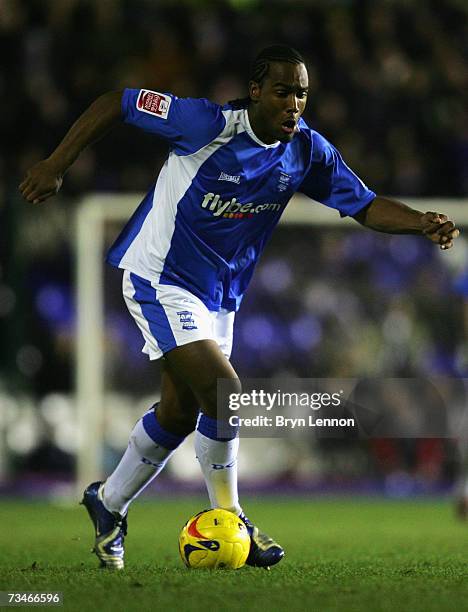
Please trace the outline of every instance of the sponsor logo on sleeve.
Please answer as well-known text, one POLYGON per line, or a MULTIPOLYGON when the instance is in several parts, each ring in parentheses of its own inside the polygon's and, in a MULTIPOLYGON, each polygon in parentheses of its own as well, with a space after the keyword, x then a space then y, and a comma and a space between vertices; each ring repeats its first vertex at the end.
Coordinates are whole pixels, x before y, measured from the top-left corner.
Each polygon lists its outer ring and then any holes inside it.
POLYGON ((136 108, 140 111, 156 116, 163 119, 167 119, 169 110, 172 100, 169 96, 154 91, 141 89, 136 104, 136 108))

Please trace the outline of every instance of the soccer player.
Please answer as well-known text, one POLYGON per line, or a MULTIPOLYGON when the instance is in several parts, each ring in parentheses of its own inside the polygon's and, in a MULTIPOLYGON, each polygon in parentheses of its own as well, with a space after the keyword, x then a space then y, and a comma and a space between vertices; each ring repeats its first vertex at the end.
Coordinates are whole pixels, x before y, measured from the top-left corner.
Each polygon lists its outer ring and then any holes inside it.
POLYGON ((123 121, 166 140, 171 150, 159 176, 108 253, 107 262, 123 270, 123 294, 131 315, 140 329, 145 342, 143 350, 151 360, 164 358, 161 398, 136 424, 120 463, 104 483, 93 483, 85 490, 83 501, 95 526, 95 551, 103 566, 122 569, 128 505, 156 477, 180 443, 195 428, 195 452, 205 479, 211 505, 235 512, 246 525, 252 538, 248 564, 269 567, 283 558, 283 548, 247 519, 238 500, 236 459, 238 451, 237 431, 232 427, 229 436, 219 437, 217 423, 217 379, 229 379, 235 392, 240 386, 230 358, 234 317, 264 247, 292 195, 298 191, 369 228, 386 233, 410 233, 424 236, 444 249, 450 249, 459 232, 444 214, 416 211, 395 200, 377 196, 348 167, 337 150, 301 118, 308 98, 308 73, 302 56, 289 46, 275 45, 262 50, 253 63, 247 98, 221 106, 204 99, 181 99, 170 93, 131 89, 103 94, 79 118, 50 157, 31 167, 19 188, 27 202, 40 203, 59 191, 64 174, 84 148, 103 136, 109 128, 123 121))

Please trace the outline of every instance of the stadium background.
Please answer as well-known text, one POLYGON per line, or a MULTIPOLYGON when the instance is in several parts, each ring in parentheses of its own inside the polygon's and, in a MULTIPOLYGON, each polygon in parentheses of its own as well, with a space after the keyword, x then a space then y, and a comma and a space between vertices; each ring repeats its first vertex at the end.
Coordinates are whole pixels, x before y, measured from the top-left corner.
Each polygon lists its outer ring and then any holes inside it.
MULTIPOLYGON (((256 51, 277 40, 297 47, 307 59, 312 90, 305 118, 340 149, 350 166, 378 193, 402 196, 462 198, 468 196, 468 147, 466 47, 466 4, 455 0, 440 2, 185 2, 69 0, 65 1, 4 0, 1 5, 0 30, 2 116, 1 120, 0 209, 0 492, 34 494, 71 492, 77 443, 74 395, 75 328, 73 218, 82 196, 92 192, 146 191, 167 155, 164 143, 121 126, 83 154, 67 175, 60 199, 39 207, 28 206, 18 197, 17 186, 29 165, 48 155, 75 118, 103 91, 124 87, 144 87, 223 102, 244 93, 249 63, 256 51)), ((341 229, 279 228, 259 267, 237 320, 233 361, 241 377, 392 377, 467 376, 466 330, 468 282, 465 240, 447 257, 421 239, 341 229)), ((274 444, 247 441, 240 469, 244 485, 252 490, 383 492, 394 496, 450 492, 458 466, 454 442, 446 439, 298 442, 285 439, 274 444)), ((103 469, 109 472, 125 446, 130 426, 158 393, 158 365, 149 366, 141 352, 141 339, 121 300, 119 272, 106 270, 106 387, 109 391, 103 469)), ((154 486, 162 491, 203 489, 192 451, 184 450, 154 486)), ((108 224, 108 243, 119 229, 108 224)), ((411 413, 411 397, 399 409, 411 413)))

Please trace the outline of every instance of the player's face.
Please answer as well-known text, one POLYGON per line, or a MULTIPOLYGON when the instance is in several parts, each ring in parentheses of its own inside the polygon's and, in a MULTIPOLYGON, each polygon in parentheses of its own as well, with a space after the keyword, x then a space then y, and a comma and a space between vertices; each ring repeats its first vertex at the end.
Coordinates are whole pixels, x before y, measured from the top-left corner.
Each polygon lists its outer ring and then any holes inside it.
POLYGON ((249 85, 250 96, 252 103, 249 108, 249 115, 253 129, 259 138, 268 144, 279 140, 286 143, 291 141, 298 130, 297 124, 306 106, 308 87, 308 74, 304 64, 293 64, 286 62, 271 62, 268 73, 261 84, 251 81, 249 85))

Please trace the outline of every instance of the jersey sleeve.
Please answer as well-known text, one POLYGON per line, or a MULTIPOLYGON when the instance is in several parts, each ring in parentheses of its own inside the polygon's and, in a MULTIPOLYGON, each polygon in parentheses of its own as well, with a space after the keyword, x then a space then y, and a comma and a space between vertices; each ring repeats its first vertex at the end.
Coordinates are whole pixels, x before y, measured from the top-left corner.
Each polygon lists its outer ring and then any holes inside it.
POLYGON ((345 163, 337 149, 322 136, 316 132, 311 131, 312 144, 311 165, 298 191, 327 206, 338 210, 342 217, 355 215, 361 210, 371 203, 376 196, 350 168, 345 163))
POLYGON ((222 107, 205 99, 181 98, 168 93, 161 93, 144 89, 125 89, 122 98, 122 117, 124 122, 166 139, 177 154, 188 155, 197 151, 213 140, 223 129, 225 125, 225 119, 222 111, 222 107))

